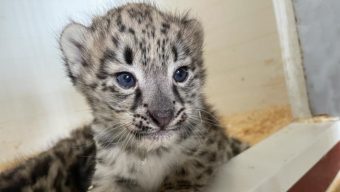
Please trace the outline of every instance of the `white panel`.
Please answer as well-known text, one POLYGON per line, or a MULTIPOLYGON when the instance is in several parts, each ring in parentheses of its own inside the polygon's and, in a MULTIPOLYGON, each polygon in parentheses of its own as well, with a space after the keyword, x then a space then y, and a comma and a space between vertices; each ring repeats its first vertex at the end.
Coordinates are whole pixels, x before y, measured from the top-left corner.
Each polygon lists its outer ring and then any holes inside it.
POLYGON ((67 134, 70 130, 88 122, 91 118, 88 108, 84 100, 74 89, 66 76, 57 41, 62 28, 73 18, 88 24, 91 13, 96 12, 104 5, 105 1, 86 0, 69 1, 65 0, 59 1, 32 0, 28 1, 12 0, 2 0, 0 4, 0 24, 1 28, 0 39, 0 109, 0 162, 25 153, 35 152, 58 138, 67 134))
POLYGON ((220 171, 212 192, 283 192, 288 190, 295 183, 336 144, 340 141, 340 126, 339 122, 326 122, 322 123, 294 123, 276 133, 233 159, 224 166, 220 171))

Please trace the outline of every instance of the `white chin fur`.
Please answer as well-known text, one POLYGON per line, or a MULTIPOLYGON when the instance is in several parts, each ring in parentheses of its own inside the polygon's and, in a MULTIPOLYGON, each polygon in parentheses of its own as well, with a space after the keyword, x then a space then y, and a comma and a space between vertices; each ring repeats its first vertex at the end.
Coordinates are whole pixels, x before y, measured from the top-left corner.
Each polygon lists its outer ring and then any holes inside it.
POLYGON ((144 136, 141 140, 139 146, 143 146, 144 147, 148 150, 150 151, 155 150, 161 147, 168 147, 173 145, 176 141, 178 137, 178 134, 174 132, 169 132, 169 133, 157 135, 144 136))

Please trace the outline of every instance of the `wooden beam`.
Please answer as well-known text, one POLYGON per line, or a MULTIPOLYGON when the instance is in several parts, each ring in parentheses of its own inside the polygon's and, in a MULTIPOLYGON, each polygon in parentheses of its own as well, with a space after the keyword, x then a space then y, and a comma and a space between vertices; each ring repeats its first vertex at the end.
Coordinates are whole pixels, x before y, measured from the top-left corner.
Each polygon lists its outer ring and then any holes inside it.
POLYGON ((293 4, 291 0, 273 0, 274 10, 276 18, 278 31, 282 53, 283 62, 286 81, 287 89, 292 111, 293 116, 298 119, 311 117, 311 114, 307 92, 306 83, 303 65, 303 58, 301 52, 302 52, 299 40, 296 23, 296 18, 294 12, 293 4))

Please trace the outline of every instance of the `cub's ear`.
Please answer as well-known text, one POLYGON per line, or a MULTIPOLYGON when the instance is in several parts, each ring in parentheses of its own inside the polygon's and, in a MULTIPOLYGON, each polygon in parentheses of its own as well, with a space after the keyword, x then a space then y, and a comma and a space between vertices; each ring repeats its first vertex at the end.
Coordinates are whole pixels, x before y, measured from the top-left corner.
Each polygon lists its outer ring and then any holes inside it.
POLYGON ((68 74, 73 82, 74 83, 76 82, 84 68, 88 65, 86 56, 87 48, 86 44, 90 36, 88 28, 80 24, 76 23, 71 23, 65 27, 61 35, 60 40, 60 45, 65 61, 68 72, 68 74))
POLYGON ((204 32, 203 28, 201 24, 198 20, 194 19, 190 19, 186 17, 182 19, 182 28, 183 38, 187 45, 188 45, 192 48, 196 49, 196 51, 198 51, 202 50, 202 48, 204 41, 204 32))

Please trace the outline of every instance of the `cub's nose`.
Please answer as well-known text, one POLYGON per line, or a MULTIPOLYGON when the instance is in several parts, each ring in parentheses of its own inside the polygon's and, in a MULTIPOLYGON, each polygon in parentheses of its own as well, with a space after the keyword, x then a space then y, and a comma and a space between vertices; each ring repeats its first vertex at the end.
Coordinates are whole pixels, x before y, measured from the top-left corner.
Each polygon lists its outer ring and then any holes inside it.
POLYGON ((163 129, 170 123, 174 116, 174 110, 170 109, 166 110, 149 110, 148 113, 150 117, 154 122, 155 123, 162 129, 163 129))

